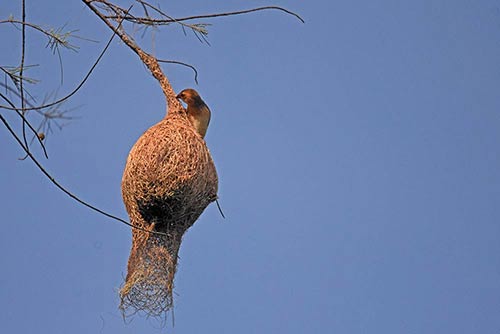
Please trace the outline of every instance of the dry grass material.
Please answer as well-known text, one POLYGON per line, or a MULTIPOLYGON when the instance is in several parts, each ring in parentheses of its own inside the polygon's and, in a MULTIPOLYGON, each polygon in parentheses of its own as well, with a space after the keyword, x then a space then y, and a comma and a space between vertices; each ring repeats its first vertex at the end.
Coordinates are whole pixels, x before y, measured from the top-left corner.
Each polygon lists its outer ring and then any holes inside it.
POLYGON ((196 132, 186 116, 185 110, 181 107, 168 113, 164 119, 146 131, 138 140, 129 153, 122 181, 122 196, 132 224, 148 231, 132 229, 132 247, 129 259, 126 280, 120 292, 121 300, 120 307, 125 316, 140 312, 148 316, 159 317, 164 315, 173 307, 173 298, 174 280, 179 250, 183 235, 194 223, 206 207, 217 198, 218 180, 215 167, 205 142, 196 132), (155 234, 146 231, 162 232, 166 235, 155 234))

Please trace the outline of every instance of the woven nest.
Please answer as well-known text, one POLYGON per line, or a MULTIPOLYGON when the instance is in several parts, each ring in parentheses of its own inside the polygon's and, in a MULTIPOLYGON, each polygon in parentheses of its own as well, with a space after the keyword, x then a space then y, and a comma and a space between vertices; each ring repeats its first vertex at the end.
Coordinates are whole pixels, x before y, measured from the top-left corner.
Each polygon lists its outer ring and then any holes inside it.
POLYGON ((132 247, 129 259, 126 280, 120 291, 121 301, 120 307, 125 316, 141 312, 149 316, 159 317, 164 315, 173 307, 173 290, 178 254, 183 235, 212 201, 216 200, 218 181, 215 167, 205 141, 195 132, 183 109, 170 111, 164 119, 146 131, 138 140, 130 151, 122 179, 122 193, 124 202, 132 224, 140 228, 132 230, 132 247))

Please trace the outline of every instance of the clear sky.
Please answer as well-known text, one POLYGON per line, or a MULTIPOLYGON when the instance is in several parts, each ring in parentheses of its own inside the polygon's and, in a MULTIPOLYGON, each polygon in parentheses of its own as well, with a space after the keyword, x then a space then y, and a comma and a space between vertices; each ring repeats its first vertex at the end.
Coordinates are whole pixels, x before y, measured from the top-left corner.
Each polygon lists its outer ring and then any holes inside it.
MULTIPOLYGON (((173 16, 229 11, 270 4, 281 5, 301 14, 306 24, 274 11, 210 20, 210 47, 173 25, 154 35, 154 50, 158 57, 186 61, 198 67, 200 85, 196 85, 189 69, 167 64, 163 68, 177 91, 190 86, 198 90, 213 112, 206 139, 219 173, 220 202, 227 217, 224 221, 212 204, 184 237, 176 280, 175 328, 167 327, 170 333, 349 333, 418 334, 467 333, 498 334, 500 330, 500 8, 499 0, 341 1, 184 1, 160 1, 162 8, 173 16)), ((118 290, 123 281, 131 240, 129 228, 84 208, 56 189, 29 161, 18 161, 23 153, 4 128, 0 126, 0 204, 2 228, 0 235, 0 332, 5 333, 164 333, 157 322, 139 317, 125 324, 118 309, 118 290)), ((50 159, 43 161, 49 172, 80 197, 116 215, 126 218, 120 192, 120 181, 128 151, 141 133, 164 116, 165 106, 161 90, 134 53, 117 40, 84 86, 66 106, 76 118, 46 138, 50 159)), ((41 64, 27 73, 42 80, 32 91, 40 101, 45 93, 57 90, 60 96, 72 90, 91 66, 111 33, 80 1, 28 1, 28 20, 45 26, 77 28, 79 37, 100 41, 75 40, 80 52, 62 51, 64 81, 61 87, 58 61, 45 46, 45 38, 28 29, 27 64, 41 64)), ((5 24, 0 26, 0 65, 18 65, 21 33, 5 24)), ((20 1, 1 1, 0 20, 12 15, 20 18, 20 1)), ((151 38, 139 31, 134 36, 147 49, 151 49, 151 38)), ((0 112, 12 122, 16 120, 5 109, 0 112)))

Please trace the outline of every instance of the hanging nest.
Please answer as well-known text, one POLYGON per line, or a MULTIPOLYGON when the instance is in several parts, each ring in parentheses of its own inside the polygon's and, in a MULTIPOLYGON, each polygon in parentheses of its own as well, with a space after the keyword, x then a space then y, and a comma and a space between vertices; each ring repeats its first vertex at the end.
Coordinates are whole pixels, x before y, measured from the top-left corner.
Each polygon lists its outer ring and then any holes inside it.
POLYGON ((122 179, 122 196, 132 224, 138 228, 132 229, 132 247, 129 259, 126 280, 120 291, 121 301, 120 308, 125 316, 141 312, 148 316, 159 317, 164 315, 173 307, 173 290, 178 254, 183 235, 194 223, 206 207, 217 198, 218 181, 215 167, 205 142, 196 132, 188 120, 184 109, 171 110, 164 119, 146 131, 138 140, 130 151, 122 179))

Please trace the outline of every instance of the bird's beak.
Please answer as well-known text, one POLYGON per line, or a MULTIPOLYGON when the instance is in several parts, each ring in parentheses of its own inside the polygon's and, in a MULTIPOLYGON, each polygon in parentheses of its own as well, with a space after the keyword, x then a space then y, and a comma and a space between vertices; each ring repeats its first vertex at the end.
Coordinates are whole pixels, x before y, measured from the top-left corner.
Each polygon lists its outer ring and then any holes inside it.
POLYGON ((181 97, 180 95, 182 94, 179 94, 175 97, 178 99, 182 98, 181 97))

